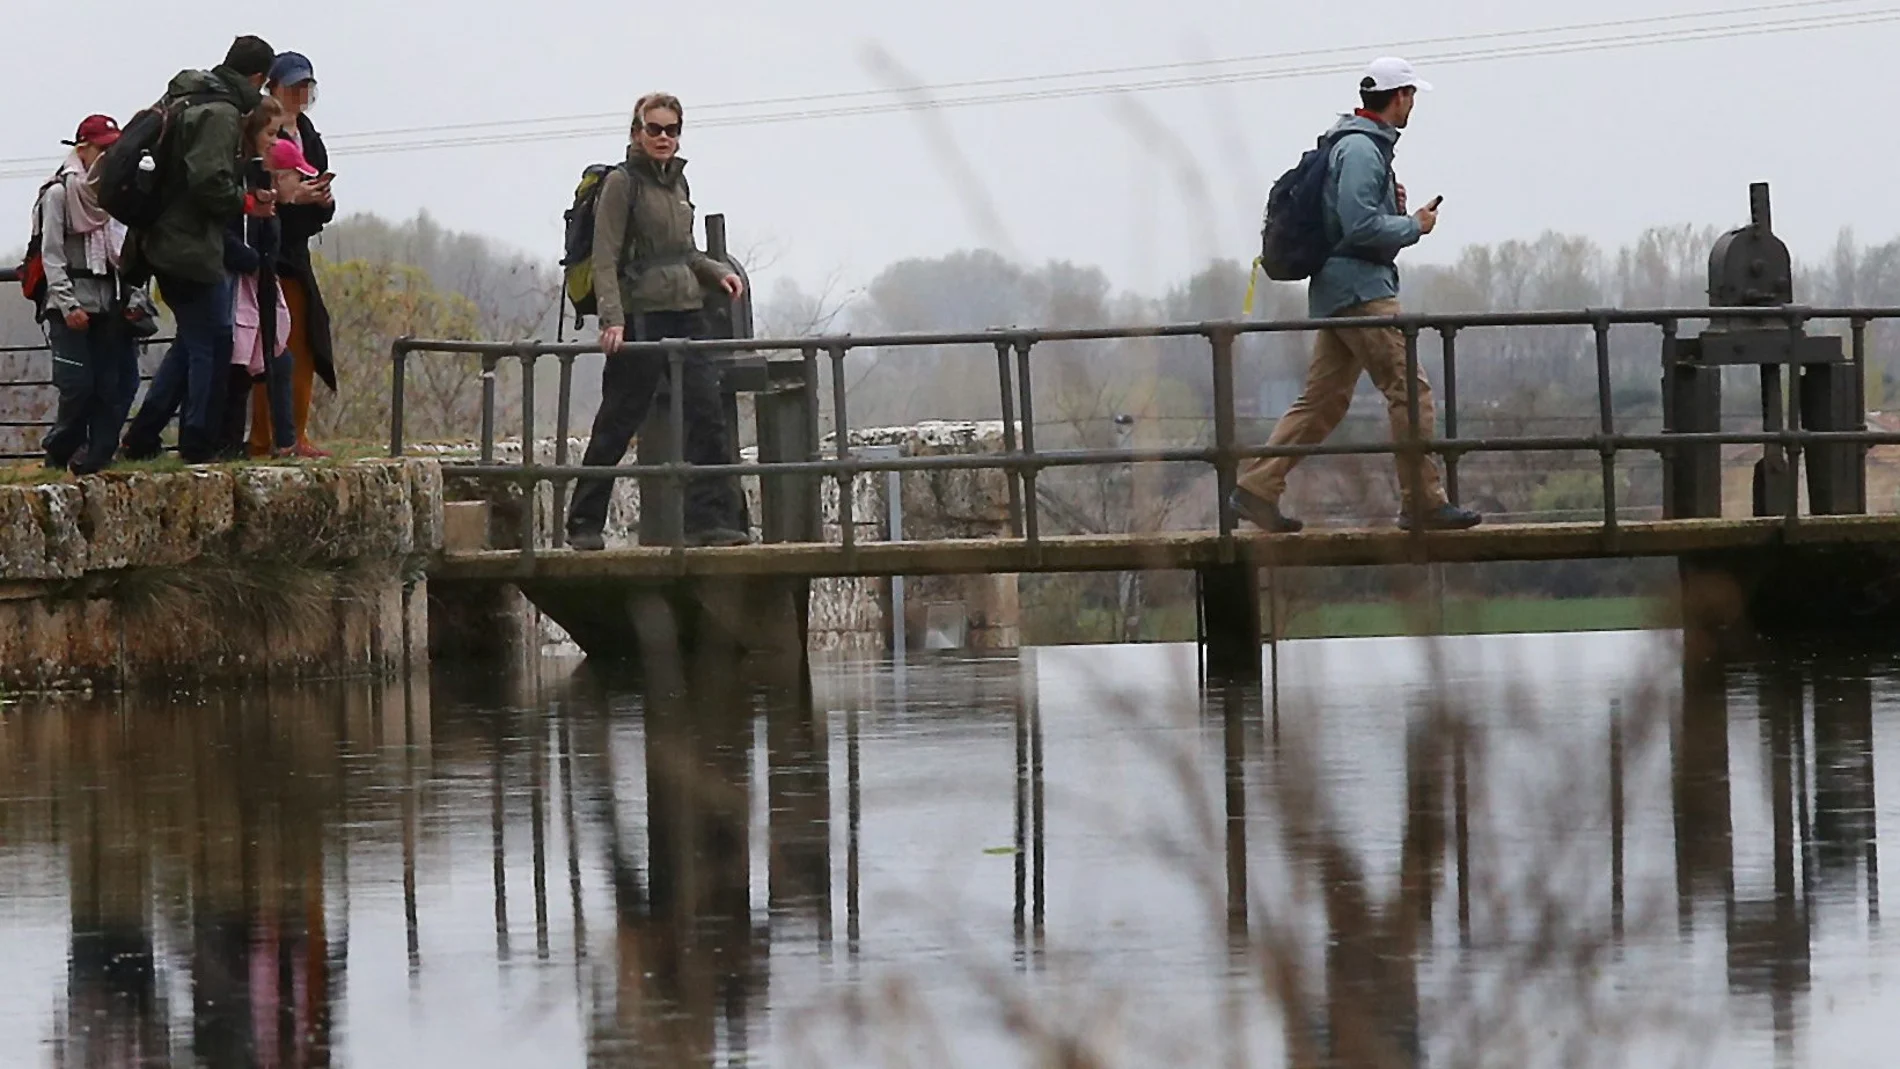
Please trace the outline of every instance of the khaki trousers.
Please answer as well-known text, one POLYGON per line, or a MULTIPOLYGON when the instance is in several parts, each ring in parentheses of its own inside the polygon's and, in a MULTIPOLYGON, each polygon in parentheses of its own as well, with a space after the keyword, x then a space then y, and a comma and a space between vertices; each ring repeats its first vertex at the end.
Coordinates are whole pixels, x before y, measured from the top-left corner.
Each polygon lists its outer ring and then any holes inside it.
MULTIPOLYGON (((1393 441, 1404 442, 1411 435, 1406 380, 1405 338, 1396 327, 1325 329, 1318 332, 1313 358, 1302 393, 1275 426, 1268 445, 1310 445, 1325 441, 1346 416, 1361 373, 1367 374, 1386 399, 1393 441)), ((1285 490, 1288 475, 1300 457, 1258 458, 1242 467, 1237 485, 1263 500, 1277 503, 1285 490)), ((1430 458, 1397 458, 1403 508, 1410 509, 1414 496, 1422 493, 1424 507, 1431 508, 1446 502, 1436 465, 1430 458)), ((1416 374, 1421 437, 1430 438, 1436 423, 1433 395, 1421 364, 1416 374)), ((1350 307, 1338 313, 1343 317, 1391 316, 1400 313, 1397 299, 1380 299, 1350 307)))

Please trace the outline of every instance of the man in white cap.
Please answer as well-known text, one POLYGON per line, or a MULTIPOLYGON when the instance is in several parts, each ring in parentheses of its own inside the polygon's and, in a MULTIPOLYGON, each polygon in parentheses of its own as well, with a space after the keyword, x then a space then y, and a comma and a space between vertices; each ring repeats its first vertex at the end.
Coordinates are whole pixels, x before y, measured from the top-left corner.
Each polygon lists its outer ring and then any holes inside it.
MULTIPOLYGON (((1408 125, 1418 91, 1431 89, 1404 59, 1382 57, 1369 65, 1360 81, 1361 108, 1341 118, 1321 142, 1330 145, 1323 195, 1323 221, 1334 250, 1309 283, 1309 314, 1312 318, 1393 316, 1400 313, 1397 253, 1435 229, 1439 198, 1408 216, 1405 191, 1393 175, 1392 156, 1401 131, 1408 125)), ((1369 374, 1387 403, 1394 441, 1412 437, 1404 336, 1393 326, 1320 330, 1304 391, 1274 427, 1269 445, 1316 444, 1325 440, 1345 417, 1361 373, 1369 374)), ((1415 512, 1429 529, 1465 529, 1480 523, 1479 514, 1448 503, 1434 460, 1399 458, 1398 467, 1403 499, 1399 525, 1410 530, 1415 512)), ((1240 516, 1269 532, 1300 531, 1302 523, 1282 513, 1278 505, 1297 457, 1275 457, 1252 461, 1241 474, 1230 504, 1240 516)), ((1417 375, 1420 437, 1429 437, 1436 422, 1433 396, 1421 365, 1417 375)))

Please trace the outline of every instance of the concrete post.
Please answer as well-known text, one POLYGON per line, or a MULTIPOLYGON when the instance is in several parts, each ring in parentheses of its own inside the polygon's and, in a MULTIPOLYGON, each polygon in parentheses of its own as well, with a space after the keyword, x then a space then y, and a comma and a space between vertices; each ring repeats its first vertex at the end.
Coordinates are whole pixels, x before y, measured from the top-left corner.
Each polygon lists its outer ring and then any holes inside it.
POLYGON ((1205 671, 1209 678, 1235 682, 1258 682, 1262 675, 1262 634, 1257 573, 1250 562, 1208 566, 1197 570, 1197 593, 1205 671))

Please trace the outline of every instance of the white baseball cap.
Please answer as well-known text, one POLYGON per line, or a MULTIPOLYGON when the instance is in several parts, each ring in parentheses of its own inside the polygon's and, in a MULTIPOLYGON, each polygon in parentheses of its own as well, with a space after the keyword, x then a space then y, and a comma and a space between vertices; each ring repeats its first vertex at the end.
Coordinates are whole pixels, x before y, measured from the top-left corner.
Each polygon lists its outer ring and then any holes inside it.
POLYGON ((1433 88, 1431 83, 1418 78, 1412 64, 1402 58, 1384 57, 1375 60, 1367 67, 1361 82, 1361 89, 1367 91, 1387 91, 1408 87, 1427 92, 1433 88))

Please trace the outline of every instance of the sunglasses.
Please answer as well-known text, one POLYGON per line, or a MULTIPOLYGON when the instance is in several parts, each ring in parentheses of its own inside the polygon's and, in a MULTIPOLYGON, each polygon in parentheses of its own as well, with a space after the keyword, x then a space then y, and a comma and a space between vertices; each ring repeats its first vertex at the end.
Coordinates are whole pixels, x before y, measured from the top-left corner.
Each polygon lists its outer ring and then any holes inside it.
POLYGON ((663 124, 652 122, 644 123, 644 132, 650 137, 656 138, 661 137, 678 138, 683 130, 683 123, 677 122, 670 124, 663 124))

